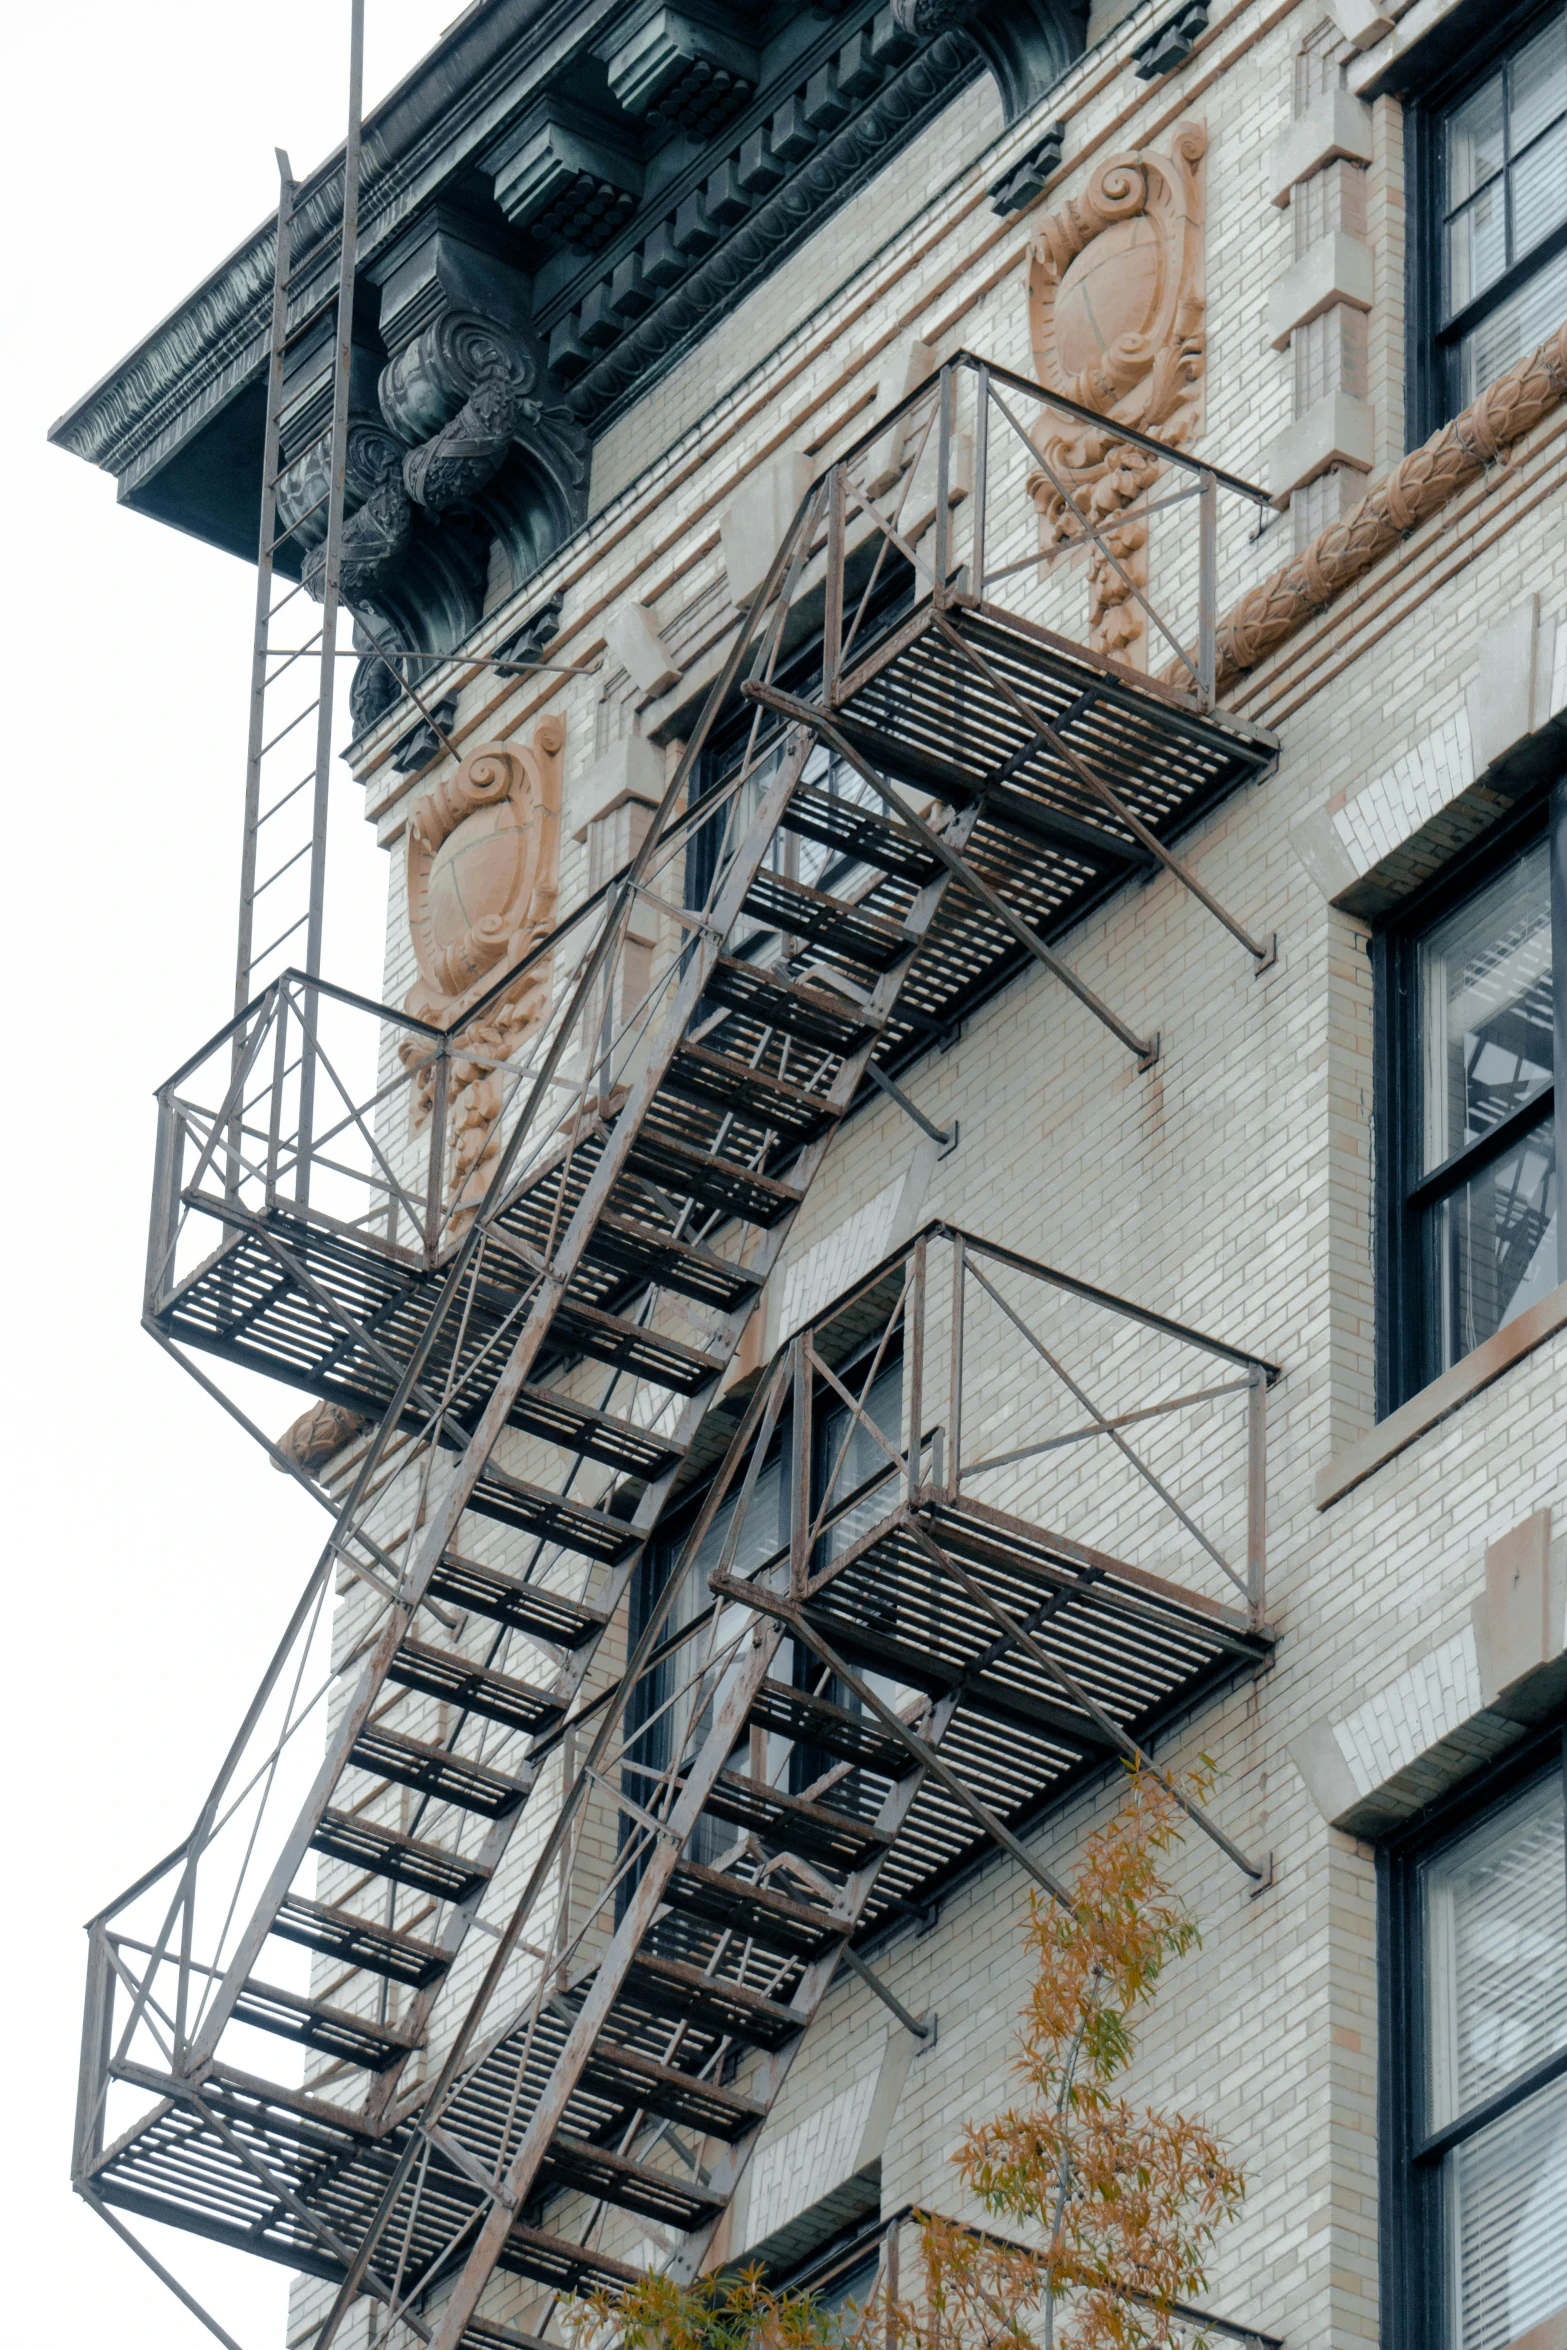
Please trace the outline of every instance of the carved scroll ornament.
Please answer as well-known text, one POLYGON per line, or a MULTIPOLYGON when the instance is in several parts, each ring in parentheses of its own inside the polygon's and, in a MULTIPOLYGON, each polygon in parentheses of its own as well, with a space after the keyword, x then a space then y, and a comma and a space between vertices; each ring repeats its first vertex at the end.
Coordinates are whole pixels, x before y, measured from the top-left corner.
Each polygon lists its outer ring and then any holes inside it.
MULTIPOLYGON (((462 1016, 507 968, 521 961, 553 925, 557 899, 560 790, 565 721, 555 714, 541 719, 530 744, 486 744, 468 754, 454 773, 431 787, 417 800, 407 827, 408 925, 420 976, 405 1000, 407 1010, 433 1025, 458 1031, 465 1054, 449 1066, 446 1107, 453 1196, 472 1212, 499 1146, 498 1123, 504 1095, 496 1070, 547 1011, 551 984, 550 958, 540 958, 470 1022, 462 1016)), ((416 1079, 415 1124, 430 1116, 435 1082, 428 1067, 416 1079)), ((412 1038, 402 1048, 405 1065, 415 1067, 424 1054, 412 1038)))
POLYGON ((1113 155, 1096 170, 1083 193, 1044 221, 1031 247, 1029 292, 1035 369, 1041 384, 1106 417, 1103 431, 1047 420, 1040 428, 1041 467, 1027 485, 1041 516, 1043 551, 1087 537, 1083 516, 1090 515, 1105 545, 1090 544, 1090 642, 1096 651, 1126 660, 1142 656, 1145 627, 1135 594, 1147 584, 1147 524, 1139 518, 1116 521, 1143 498, 1157 476, 1158 464, 1115 433, 1118 422, 1182 447, 1196 431, 1205 358, 1203 260, 1205 128, 1188 124, 1175 130, 1169 155, 1148 152, 1113 155))

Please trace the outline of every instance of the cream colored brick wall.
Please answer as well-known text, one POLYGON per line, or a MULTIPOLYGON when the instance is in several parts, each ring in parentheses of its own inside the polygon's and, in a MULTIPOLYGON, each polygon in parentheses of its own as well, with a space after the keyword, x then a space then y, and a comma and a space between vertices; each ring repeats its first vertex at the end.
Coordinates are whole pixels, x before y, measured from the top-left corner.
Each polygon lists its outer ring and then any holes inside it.
MULTIPOLYGON (((1283 743, 1277 772, 1201 823, 1182 847, 1204 884, 1252 930, 1278 932, 1279 963, 1265 976, 1170 877, 1109 901, 1066 944, 1073 965, 1136 1029, 1161 1032, 1161 1060, 1145 1074, 1049 976, 1024 975, 904 1082, 929 1116, 962 1120, 961 1147, 938 1162, 891 1104, 864 1113, 839 1137, 795 1228, 769 1311, 775 1335, 857 1251, 872 1210, 947 1216, 1282 1364, 1269 1409, 1271 1671, 1206 1709, 1165 1745, 1170 1762, 1214 1755, 1223 1823, 1247 1849, 1275 1854, 1276 1882, 1259 1896, 1200 1838, 1177 1863, 1205 1940, 1171 1975, 1130 2087, 1202 2114, 1230 2141, 1250 2182, 1245 2216, 1220 2242, 1207 2301, 1219 2313, 1328 2350, 1376 2341, 1375 1948, 1372 1849, 1324 1825, 1288 1752, 1315 1722, 1347 1719, 1400 1673, 1441 1679, 1483 1582, 1484 1546, 1537 1506, 1567 1507, 1558 1415, 1567 1338, 1550 1341, 1325 1512, 1312 1502, 1315 1472, 1372 1423, 1371 995, 1365 926, 1330 904, 1309 848, 1326 822, 1342 859, 1363 874, 1463 799, 1475 776, 1465 713, 1486 626, 1526 591, 1567 629, 1567 534, 1545 426, 1538 462, 1526 452, 1288 644, 1235 697, 1283 743)), ((1291 259, 1289 219, 1268 201, 1266 149, 1290 116, 1291 58, 1319 11, 1257 3, 1216 11, 1201 47, 1176 76, 1148 88, 1126 61, 1155 11, 1118 23, 1026 123, 998 136, 989 91, 975 90, 612 431, 597 457, 602 508, 515 609, 565 589, 564 660, 591 658, 605 614, 627 595, 651 603, 667 641, 704 642, 727 616, 716 521, 742 479, 782 448, 830 448, 861 420, 902 334, 1029 366, 1023 259, 1032 216, 998 223, 983 190, 1054 118, 1066 118, 1068 168, 1042 207, 1065 201, 1103 157, 1199 119, 1209 128, 1208 361, 1202 454, 1251 477, 1291 413, 1290 363, 1265 333, 1266 291, 1291 259)), ((901 1930, 876 1961, 906 2006, 938 2014, 938 2036, 913 2059, 882 2160, 882 2204, 955 2201, 949 2159, 961 2122, 999 2104, 1026 1979, 1024 1879, 1000 1857, 949 1898, 929 1931, 901 1930)), ((608 744, 653 721, 619 680, 468 689, 459 721, 473 739, 528 726, 546 704, 568 718, 563 910, 586 884, 568 810, 608 744)), ((1397 107, 1379 101, 1367 211, 1378 289, 1368 331, 1379 471, 1401 450, 1403 171, 1397 107)), ((832 2168, 827 2110, 879 2063, 887 2018, 861 1984, 833 1992, 768 2131, 832 2168)), ((1227 543, 1220 589, 1227 602, 1287 556, 1287 528, 1227 543)), ((1032 1839, 1061 1868, 1110 1799, 1086 1794, 1032 1839)), ((399 881, 390 890, 388 997, 409 984, 399 881)), ((543 2315, 530 2288, 496 2286, 496 2315, 543 2315)), ((373 771, 369 799, 394 838, 399 806, 373 771)), ((601 2239, 614 2250, 644 2240, 617 2223, 601 2239)))

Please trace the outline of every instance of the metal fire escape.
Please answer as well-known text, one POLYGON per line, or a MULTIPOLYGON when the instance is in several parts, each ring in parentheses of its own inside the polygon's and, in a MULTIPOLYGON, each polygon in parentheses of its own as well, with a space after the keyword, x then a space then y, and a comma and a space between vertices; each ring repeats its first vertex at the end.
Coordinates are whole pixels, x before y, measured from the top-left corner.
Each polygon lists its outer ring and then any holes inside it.
MULTIPOLYGON (((363 1422, 326 1472, 267 1449, 330 1513, 330 1533, 188 1840, 93 1921, 75 2181, 119 2232, 138 2214, 283 2262, 327 2282, 316 2350, 370 2297, 385 2339, 527 2343, 493 2308, 508 2276, 559 2292, 632 2277, 649 2247, 687 2275, 720 2250, 723 2214, 801 2038, 839 1968, 996 1844, 1047 1887, 1021 1832, 1070 1787, 1263 1658, 1263 1405, 1268 1365, 942 1225, 801 1325, 762 1369, 736 1361, 799 1208, 843 1118, 1022 968, 1043 963, 1141 1064, 1158 1052, 1060 959, 1061 934, 1122 886, 1172 872, 1266 967, 1271 957, 1178 863, 1174 836, 1270 764, 1272 744, 1212 707, 1218 489, 1259 494, 1153 443, 1163 599, 1133 591, 1173 647, 1175 684, 1094 657, 1060 626, 1082 586, 1040 557, 1034 492, 1055 400, 963 353, 813 485, 735 639, 639 854, 447 1033, 297 970, 276 977, 162 1089, 146 1322, 236 1417, 195 1353, 278 1378, 363 1422), (1036 1381, 1017 1444, 979 1455, 964 1432, 1009 1409, 966 1364, 980 1310, 1036 1381), (486 1011, 531 970, 547 1009, 508 1056, 485 1040, 486 1011), (453 1115, 482 1078, 496 1107, 459 1161, 453 1115), (304 2046, 304 2081, 266 2069, 276 2039, 304 2046)), ((1122 558, 1071 484, 1079 547, 1122 558)), ((343 522, 338 465, 328 498, 327 593, 343 522)), ((1202 1820, 1243 1871, 1265 1870, 1202 1820)))

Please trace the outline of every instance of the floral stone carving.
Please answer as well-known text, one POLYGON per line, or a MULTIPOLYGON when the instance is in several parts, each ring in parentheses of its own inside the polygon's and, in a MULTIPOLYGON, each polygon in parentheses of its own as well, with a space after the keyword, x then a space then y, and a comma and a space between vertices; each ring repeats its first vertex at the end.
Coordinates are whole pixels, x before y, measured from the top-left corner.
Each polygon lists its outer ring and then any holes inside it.
POLYGON ((1147 523, 1127 516, 1156 480, 1159 464, 1115 432, 1118 423, 1182 447, 1197 431, 1205 356, 1203 266, 1205 128, 1190 123, 1175 130, 1169 154, 1125 153, 1110 157, 1095 171, 1084 192, 1044 220, 1031 246, 1029 292, 1035 368, 1042 385, 1106 417, 1103 430, 1046 419, 1039 431, 1040 468, 1027 485, 1041 516, 1043 552, 1088 537, 1083 518, 1090 515, 1104 543, 1090 546, 1090 644, 1097 652, 1135 663, 1146 662, 1145 618, 1133 592, 1147 589, 1147 523))
MULTIPOLYGON (((446 1107, 451 1194, 462 1221, 477 1206, 499 1147, 498 1123, 504 1095, 496 1071, 548 1009, 551 981, 550 957, 540 958, 469 1021, 463 1015, 548 932, 555 918, 564 719, 543 717, 528 745, 488 743, 467 754, 454 774, 433 785, 416 801, 407 829, 407 917, 419 975, 404 1004, 418 1018, 459 1033, 465 1054, 449 1064, 446 1107)), ((422 1126, 433 1112, 434 1072, 427 1067, 416 1078, 415 1123, 422 1126)), ((416 1067, 424 1054, 412 1037, 400 1048, 406 1066, 416 1067)))

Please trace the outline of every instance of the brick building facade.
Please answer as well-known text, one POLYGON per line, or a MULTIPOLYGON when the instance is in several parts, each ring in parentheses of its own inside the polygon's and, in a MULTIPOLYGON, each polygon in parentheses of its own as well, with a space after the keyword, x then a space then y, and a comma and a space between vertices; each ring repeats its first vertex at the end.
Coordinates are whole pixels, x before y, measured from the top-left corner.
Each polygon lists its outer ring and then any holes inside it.
MULTIPOLYGON (((1246 2204, 1213 2258, 1206 2307, 1222 2339, 1467 2350, 1567 2344, 1566 1265, 1557 1255, 1552 930, 1567 922, 1567 22, 1559 5, 1503 15, 1456 0, 1065 9, 506 10, 480 0, 373 122, 365 153, 354 363, 399 375, 403 445, 420 398, 404 356, 449 317, 509 335, 535 372, 513 454, 444 524, 434 501, 343 597, 405 661, 366 652, 348 769, 388 858, 385 970, 325 971, 427 1027, 461 1031, 508 956, 548 956, 474 1061, 417 1101, 414 1029, 380 1025, 361 1087, 382 1170, 378 1215, 449 1143, 447 1255, 484 1217, 522 1093, 508 1093, 558 1008, 589 982, 596 891, 623 925, 591 1005, 628 1043, 601 1081, 579 1039, 528 1112, 555 1134, 614 1127, 696 945, 700 828, 671 833, 742 757, 737 698, 710 702, 752 594, 815 694, 832 601, 805 548, 798 577, 763 585, 829 467, 908 521, 906 602, 918 607, 921 553, 963 595, 981 556, 972 517, 1010 485, 990 593, 1162 712, 1198 680, 1161 619, 1202 595, 1193 508, 1139 518, 1124 485, 1097 507, 1112 556, 988 443, 977 480, 974 374, 941 372, 965 352, 1266 494, 1224 496, 1213 561, 1216 702, 1245 770, 1173 809, 1183 874, 1126 848, 1049 924, 1019 898, 1054 952, 1155 1057, 1012 939, 925 1027, 902 1032, 891 1079, 907 1100, 856 1080, 806 1189, 774 1225, 764 1287, 728 1304, 731 1356, 542 1757, 522 1817, 425 1986, 296 1933, 288 2013, 242 1992, 224 2107, 220 2042, 112 2093, 273 2161, 314 2212, 290 2340, 319 2340, 402 2139, 335 2204, 278 2115, 294 2107, 328 2141, 358 2097, 391 2080, 381 2124, 438 2078, 542 1855, 482 2031, 553 1995, 569 2021, 609 1957, 633 1892, 625 1811, 655 1783, 632 1734, 582 1798, 572 1841, 547 1846, 658 1584, 741 1407, 878 1269, 961 1231, 1233 1350, 1255 1367, 1266 1445, 1266 1593, 1237 1626, 1231 1668, 1172 1684, 1147 1720, 1158 1762, 1212 1757, 1215 1817, 1253 1866, 1193 1833, 1176 1875, 1204 1936, 1173 1972, 1140 2051, 1132 2093, 1202 2114, 1245 2170, 1246 2204), (528 884, 444 847, 494 794, 473 755, 509 747, 528 884), (416 2047, 371 2055, 298 2028, 312 2000, 394 2027, 427 1990, 416 2047), (302 2073, 281 2072, 269 2030, 305 2038, 302 2073), (613 887, 661 839, 638 897, 613 887), (684 755, 706 708, 714 728, 700 763, 684 755)), ((1014 1852, 982 1838, 904 1898, 868 1913, 858 1947, 894 2006, 848 1969, 812 1992, 816 2013, 757 2130, 691 2129, 725 2194, 685 2224, 556 2154, 517 2207, 520 2224, 635 2266, 761 2257, 775 2276, 861 2286, 913 2207, 956 2208, 950 2159, 961 2126, 1007 2097, 1031 1879, 1014 1852)), ((56 433, 123 477, 125 494, 244 552, 264 341, 264 246, 239 255, 56 433)), ((1089 1469, 983 1487, 985 1502, 1193 1593, 1221 1616, 1228 1592, 1204 1543, 1089 1469)), ((460 1447, 390 1454, 358 1522, 373 1547, 338 1555, 330 1729, 460 1447)), ((1219 1411, 1145 1459, 1245 1547, 1259 1468, 1219 1411)), ((83 2144, 82 2177, 119 2209, 182 2223, 228 2207, 192 2188, 190 2211, 133 2109, 83 2144)), ((1115 1754, 1093 1748, 1010 1815, 1029 1854, 1063 1872, 1117 1796, 1115 1754)), ((973 1368, 968 1442, 996 1453, 1062 1428, 1059 1393, 1027 1351, 973 1368)), ((501 1574, 580 1598, 558 1520, 466 1509, 452 1547, 501 1574)), ((482 2277, 466 2343, 559 2334, 558 2287, 594 2273, 503 2259, 482 2277)), ((344 1417, 294 1447, 322 1494, 345 1510, 376 1415, 338 1371, 281 1374, 344 1417)), ((385 1719, 431 1749, 457 1750, 464 1712, 431 1667, 385 1719)), ((1133 1409, 1171 1365, 1118 1354, 1067 1305, 1057 1327, 1133 1409)), ((698 1349, 719 1347, 724 1308, 654 1283, 643 1326, 698 1349)), ((294 1856, 296 1893, 330 1910, 365 1882, 344 1844, 294 1856)), ((409 2314, 446 2348, 461 2257, 435 2262, 409 2314)), ((649 1484, 593 1466, 569 1491, 624 1525, 649 1484)), ((1066 419, 1086 497, 1137 451, 1066 419)), ((508 1426, 494 1459, 532 1489, 554 1488, 538 1430, 508 1426)), ((327 342, 298 345, 295 418, 323 412, 327 342)), ((643 2119, 621 2150, 671 2180, 697 2174, 643 2119)), ((456 1654, 488 1667, 494 1621, 441 1617, 456 1654)), ((897 790, 932 825, 958 821, 916 762, 897 790)), ((353 2299, 340 2338, 420 2338, 353 2299)), ((525 1684, 566 1655, 525 1638, 500 1658, 525 1684)), ((687 1765, 722 1678, 676 1707, 687 1765)), ((719 2060, 713 2081, 771 2083, 765 2051, 719 2060)), ((564 1390, 595 1399, 592 1352, 560 1355, 564 1390)), ((910 1451, 909 1336, 888 1423, 910 1451)), ((254 2220, 254 2247, 288 2260, 304 2239, 254 2220)), ((931 1360, 952 1332, 931 1274, 931 1360)), ((750 1227, 709 1219, 727 1260, 750 1227)))

